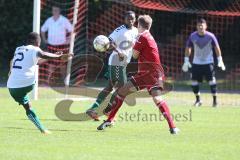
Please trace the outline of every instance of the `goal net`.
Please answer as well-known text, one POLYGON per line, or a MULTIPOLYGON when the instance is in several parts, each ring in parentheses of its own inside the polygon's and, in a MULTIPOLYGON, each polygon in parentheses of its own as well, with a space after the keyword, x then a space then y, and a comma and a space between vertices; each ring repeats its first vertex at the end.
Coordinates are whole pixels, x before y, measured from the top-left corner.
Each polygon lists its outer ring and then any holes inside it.
MULTIPOLYGON (((185 43, 190 33, 196 30, 196 20, 199 18, 206 18, 208 25, 208 30, 214 33, 218 38, 223 54, 223 59, 227 68, 227 72, 222 72, 216 68, 218 83, 218 88, 220 92, 239 92, 240 88, 240 65, 239 61, 240 57, 239 50, 240 52, 240 36, 237 35, 240 33, 240 1, 234 0, 218 0, 214 1, 210 0, 146 0, 83 0, 79 0, 79 8, 77 24, 75 27, 76 36, 74 42, 74 53, 84 58, 74 58, 72 67, 71 80, 71 86, 78 86, 86 85, 86 73, 90 74, 90 79, 98 76, 97 80, 103 78, 106 70, 107 56, 95 52, 92 46, 93 38, 100 34, 108 35, 117 27, 123 23, 123 15, 124 11, 129 10, 135 11, 137 15, 144 14, 150 14, 153 18, 153 23, 151 31, 158 44, 161 56, 161 60, 165 67, 166 74, 169 82, 171 82, 176 90, 190 90, 189 81, 189 74, 183 73, 181 69, 183 62, 185 43), (87 71, 88 66, 83 62, 79 65, 80 61, 88 60, 95 57, 88 58, 89 55, 96 56, 98 60, 92 62, 92 72, 87 71), (97 71, 93 72, 95 64, 97 71)), ((60 68, 66 66, 66 63, 52 61, 40 65, 39 76, 39 83, 41 87, 51 85, 60 86, 64 86, 61 76, 63 73, 60 68), (52 73, 52 65, 56 70, 52 73)), ((73 12, 74 0, 41 0, 42 7, 41 12, 41 25, 51 14, 51 3, 54 2, 61 6, 62 12, 72 23, 73 17, 73 12)), ((230 98, 228 104, 233 105, 239 105, 237 101, 230 98)), ((205 89, 208 90, 208 85, 205 89)))

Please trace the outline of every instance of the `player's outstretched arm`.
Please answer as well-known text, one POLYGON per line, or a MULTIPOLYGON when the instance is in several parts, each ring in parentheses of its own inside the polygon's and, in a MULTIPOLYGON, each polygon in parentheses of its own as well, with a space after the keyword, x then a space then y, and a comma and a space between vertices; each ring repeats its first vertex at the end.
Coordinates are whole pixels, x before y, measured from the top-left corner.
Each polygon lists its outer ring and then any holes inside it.
POLYGON ((73 56, 73 54, 63 54, 63 52, 56 52, 55 54, 47 52, 45 52, 41 51, 43 52, 38 52, 38 57, 44 59, 56 59, 61 58, 63 60, 68 60, 68 58, 73 56))
POLYGON ((221 50, 219 46, 218 45, 214 47, 215 52, 217 57, 218 64, 218 68, 219 67, 224 71, 226 68, 223 61, 221 54, 221 50))
POLYGON ((189 58, 191 54, 191 47, 186 47, 185 51, 184 64, 183 63, 182 70, 185 72, 187 72, 190 67, 191 69, 191 64, 189 60, 189 58))

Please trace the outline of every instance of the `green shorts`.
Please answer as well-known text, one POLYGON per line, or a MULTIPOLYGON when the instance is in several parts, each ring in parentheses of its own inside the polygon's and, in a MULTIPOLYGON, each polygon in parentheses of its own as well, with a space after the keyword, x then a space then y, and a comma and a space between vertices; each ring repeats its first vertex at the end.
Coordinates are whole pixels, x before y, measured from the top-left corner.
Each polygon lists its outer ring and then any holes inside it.
POLYGON ((120 87, 121 86, 127 82, 126 67, 122 66, 113 66, 109 65, 108 68, 108 72, 109 76, 108 74, 109 77, 108 77, 111 82, 114 86, 120 87))
POLYGON ((34 84, 26 87, 18 88, 8 88, 11 96, 12 96, 15 101, 19 103, 19 105, 23 105, 28 103, 29 102, 29 98, 27 94, 32 91, 33 87, 34 89, 34 84))

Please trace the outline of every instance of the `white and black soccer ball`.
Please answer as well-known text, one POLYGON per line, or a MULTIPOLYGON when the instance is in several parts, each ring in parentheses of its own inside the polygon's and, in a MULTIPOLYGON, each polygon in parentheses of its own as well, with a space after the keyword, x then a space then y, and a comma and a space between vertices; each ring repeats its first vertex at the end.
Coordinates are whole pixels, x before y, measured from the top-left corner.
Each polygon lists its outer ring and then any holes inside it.
POLYGON ((108 37, 107 37, 103 35, 99 35, 94 39, 93 44, 93 45, 96 51, 101 52, 106 52, 110 45, 110 41, 109 41, 108 37))

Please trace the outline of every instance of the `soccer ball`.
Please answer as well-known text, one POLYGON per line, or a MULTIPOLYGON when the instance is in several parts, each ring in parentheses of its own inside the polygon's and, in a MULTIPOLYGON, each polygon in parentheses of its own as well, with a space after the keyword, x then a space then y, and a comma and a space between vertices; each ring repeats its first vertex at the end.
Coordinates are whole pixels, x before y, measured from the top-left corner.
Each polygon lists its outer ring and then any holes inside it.
POLYGON ((99 35, 94 39, 93 44, 93 45, 96 51, 100 52, 104 52, 108 50, 106 49, 108 49, 110 45, 110 41, 109 41, 108 37, 107 37, 103 35, 99 35))

